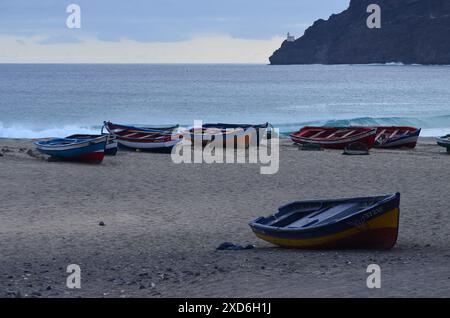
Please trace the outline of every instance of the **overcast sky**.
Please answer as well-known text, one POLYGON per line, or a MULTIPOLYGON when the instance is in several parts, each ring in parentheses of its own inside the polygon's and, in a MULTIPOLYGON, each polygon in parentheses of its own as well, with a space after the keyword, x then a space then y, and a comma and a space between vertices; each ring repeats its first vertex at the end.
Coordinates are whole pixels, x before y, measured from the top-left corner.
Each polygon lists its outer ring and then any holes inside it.
POLYGON ((309 25, 318 18, 327 19, 331 14, 340 12, 347 8, 349 0, 172 0, 74 0, 70 1, 58 0, 0 0, 0 62, 80 62, 187 63, 267 63, 269 55, 278 47, 288 31, 299 37, 309 25), (69 29, 66 25, 67 16, 66 7, 72 3, 78 4, 81 8, 81 29, 69 29))

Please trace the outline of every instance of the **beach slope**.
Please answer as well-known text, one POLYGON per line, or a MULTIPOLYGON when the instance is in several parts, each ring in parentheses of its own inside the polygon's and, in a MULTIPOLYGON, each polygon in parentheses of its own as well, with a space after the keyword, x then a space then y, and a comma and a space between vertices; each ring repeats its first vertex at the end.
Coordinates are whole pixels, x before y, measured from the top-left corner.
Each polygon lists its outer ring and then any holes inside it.
POLYGON ((370 156, 343 157, 340 151, 307 152, 299 150, 287 140, 281 144, 279 173, 272 175, 260 175, 259 165, 239 164, 174 164, 168 154, 120 151, 116 157, 106 157, 102 165, 91 165, 45 161, 37 154, 30 140, 0 140, 0 256, 0 292, 2 297, 300 297, 356 297, 427 296, 450 297, 450 212, 448 198, 450 174, 450 156, 432 140, 421 140, 416 150, 373 150, 370 156), (249 221, 259 216, 273 214, 281 204, 294 200, 363 196, 392 193, 398 191, 402 194, 399 240, 395 248, 389 251, 304 251, 279 248, 257 239, 248 226, 249 221), (78 264, 81 268, 81 289, 66 288, 66 269, 69 264, 78 264), (379 264, 382 271, 381 289, 368 289, 366 268, 370 264, 379 264), (216 247, 225 241, 257 245, 254 249, 242 251, 216 251, 216 247))

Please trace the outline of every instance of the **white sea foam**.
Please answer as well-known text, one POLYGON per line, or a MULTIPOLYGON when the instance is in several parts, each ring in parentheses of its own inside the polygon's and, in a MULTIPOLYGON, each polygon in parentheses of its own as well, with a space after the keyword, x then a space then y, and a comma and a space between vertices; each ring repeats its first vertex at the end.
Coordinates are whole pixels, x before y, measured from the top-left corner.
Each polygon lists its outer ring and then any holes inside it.
POLYGON ((54 127, 43 129, 35 129, 21 125, 17 125, 7 126, 0 122, 0 138, 36 138, 59 137, 64 137, 75 133, 80 134, 98 134, 100 131, 100 129, 93 127, 82 127, 74 125, 70 125, 59 127, 54 127))
POLYGON ((434 128, 430 129, 422 129, 420 137, 438 137, 450 134, 450 128, 434 128))
MULTIPOLYGON (((448 127, 442 123, 443 118, 424 118, 421 120, 410 118, 406 119, 402 118, 360 118, 336 120, 324 121, 315 121, 292 123, 273 123, 274 127, 279 128, 282 135, 287 136, 290 132, 295 131, 304 126, 375 126, 379 125, 388 126, 394 125, 401 126, 414 126, 422 129, 421 134, 422 137, 435 137, 450 134, 450 121, 448 127)), ((93 126, 89 127, 80 125, 67 125, 59 127, 39 128, 33 128, 18 124, 10 126, 7 126, 0 122, 0 138, 35 138, 64 137, 73 134, 98 134, 102 131, 100 126, 93 126)))
POLYGON ((421 137, 432 137, 445 135, 450 133, 450 116, 446 115, 441 116, 435 116, 418 118, 410 117, 386 117, 382 118, 372 117, 363 117, 344 119, 326 120, 322 120, 293 123, 273 123, 275 127, 279 127, 282 134, 286 135, 290 132, 298 129, 304 126, 332 126, 336 127, 355 126, 411 126, 423 129, 421 130, 421 137))

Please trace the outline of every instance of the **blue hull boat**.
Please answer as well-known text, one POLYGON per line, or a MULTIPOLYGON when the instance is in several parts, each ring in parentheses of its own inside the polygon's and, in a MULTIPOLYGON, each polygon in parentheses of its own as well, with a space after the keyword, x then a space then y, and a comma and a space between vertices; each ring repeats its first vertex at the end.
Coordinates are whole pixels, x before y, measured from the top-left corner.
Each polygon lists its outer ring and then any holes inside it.
POLYGON ((55 158, 68 161, 75 161, 93 163, 101 163, 105 154, 105 149, 108 137, 106 134, 98 137, 89 139, 83 138, 78 139, 76 138, 57 138, 49 140, 34 142, 40 152, 55 158))

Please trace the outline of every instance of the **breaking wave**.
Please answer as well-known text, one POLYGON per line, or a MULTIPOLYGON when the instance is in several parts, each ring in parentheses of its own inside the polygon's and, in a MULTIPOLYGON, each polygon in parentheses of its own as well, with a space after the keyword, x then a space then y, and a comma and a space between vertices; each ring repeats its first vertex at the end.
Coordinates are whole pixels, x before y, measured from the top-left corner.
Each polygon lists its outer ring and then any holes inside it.
POLYGON ((291 123, 274 124, 274 126, 279 128, 281 134, 286 135, 290 132, 297 130, 304 126, 332 126, 336 127, 355 126, 412 126, 422 128, 421 136, 428 137, 432 137, 444 135, 450 133, 450 115, 445 115, 441 116, 436 116, 419 118, 407 117, 385 117, 379 118, 367 117, 363 117, 348 119, 325 120, 291 123))
POLYGON ((77 133, 86 134, 96 134, 100 133, 101 126, 86 127, 74 125, 68 125, 60 127, 54 127, 42 129, 36 128, 32 128, 21 125, 17 125, 7 126, 0 122, 0 138, 35 138, 58 137, 62 137, 77 133))
MULTIPOLYGON (((353 126, 376 126, 380 125, 387 126, 412 126, 422 128, 421 136, 430 137, 445 135, 450 133, 450 115, 445 115, 441 116, 435 116, 419 118, 409 117, 383 117, 379 118, 369 117, 363 117, 347 119, 325 120, 308 121, 302 122, 283 123, 271 122, 275 127, 280 129, 281 135, 286 136, 291 132, 295 131, 304 126, 334 126, 338 127, 353 126)), ((0 121, 0 138, 34 138, 57 137, 62 137, 76 133, 91 134, 98 134, 101 130, 101 125, 92 126, 72 125, 67 125, 59 127, 41 128, 32 128, 22 125, 17 125, 6 126, 0 121)), ((183 127, 191 126, 182 124, 183 127)))

